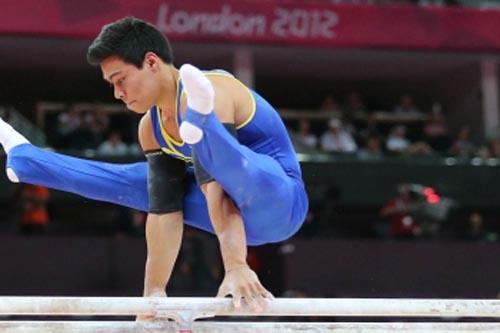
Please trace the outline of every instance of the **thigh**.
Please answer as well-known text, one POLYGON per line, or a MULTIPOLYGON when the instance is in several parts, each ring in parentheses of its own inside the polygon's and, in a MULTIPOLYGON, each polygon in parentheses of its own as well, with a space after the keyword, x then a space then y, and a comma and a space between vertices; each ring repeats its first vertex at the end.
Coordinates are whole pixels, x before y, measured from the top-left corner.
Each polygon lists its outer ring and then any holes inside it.
POLYGON ((237 204, 243 218, 249 244, 254 245, 281 241, 289 237, 294 231, 294 204, 297 200, 297 190, 295 181, 287 175, 277 161, 268 156, 261 156, 254 161, 259 165, 249 177, 251 179, 250 186, 237 204))

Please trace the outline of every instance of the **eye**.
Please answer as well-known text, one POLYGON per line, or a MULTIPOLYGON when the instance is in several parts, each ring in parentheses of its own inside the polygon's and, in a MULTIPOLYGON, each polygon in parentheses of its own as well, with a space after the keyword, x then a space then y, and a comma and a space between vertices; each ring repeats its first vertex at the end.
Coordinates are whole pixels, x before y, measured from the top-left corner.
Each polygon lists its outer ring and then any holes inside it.
POLYGON ((119 85, 123 84, 124 80, 125 82, 125 77, 120 78, 118 81, 117 79, 117 84, 119 85))

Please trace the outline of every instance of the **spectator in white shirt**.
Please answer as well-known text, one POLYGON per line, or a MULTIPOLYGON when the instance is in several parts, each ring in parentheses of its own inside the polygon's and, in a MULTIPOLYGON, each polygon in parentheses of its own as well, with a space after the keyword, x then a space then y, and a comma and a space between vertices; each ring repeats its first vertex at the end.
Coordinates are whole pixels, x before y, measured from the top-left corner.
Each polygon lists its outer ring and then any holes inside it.
POLYGON ((358 148, 355 141, 350 133, 343 127, 342 123, 339 119, 333 118, 329 120, 329 128, 321 137, 321 148, 327 152, 346 153, 351 153, 355 152, 358 148))
POLYGON ((390 133, 388 139, 387 137, 386 146, 387 150, 393 153, 401 154, 406 152, 410 146, 411 142, 407 139, 406 132, 406 127, 400 125, 393 128, 390 133))
POLYGON ((296 137, 300 144, 301 144, 307 148, 314 149, 315 149, 317 145, 318 139, 311 131, 311 127, 310 120, 305 118, 301 118, 299 122, 298 126, 298 132, 296 136, 296 137))
POLYGON ((108 140, 104 141, 98 148, 98 155, 115 156, 122 156, 128 154, 129 150, 127 145, 122 141, 121 136, 118 132, 111 132, 108 137, 108 140))

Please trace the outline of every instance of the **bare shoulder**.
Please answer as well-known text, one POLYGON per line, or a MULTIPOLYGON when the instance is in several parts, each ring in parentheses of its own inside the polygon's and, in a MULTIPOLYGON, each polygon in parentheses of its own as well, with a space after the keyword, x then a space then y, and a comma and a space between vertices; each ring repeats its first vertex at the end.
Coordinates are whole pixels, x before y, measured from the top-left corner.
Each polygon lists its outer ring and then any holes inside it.
MULTIPOLYGON (((228 123, 234 123, 237 125, 247 120, 252 111, 252 107, 253 103, 248 90, 243 84, 233 77, 225 75, 212 75, 208 74, 207 77, 211 82, 215 92, 215 101, 214 110, 217 117, 221 122, 228 123)), ((182 94, 181 105, 182 114, 184 114, 186 106, 186 95, 182 94)))
POLYGON ((148 150, 161 149, 155 138, 154 135, 151 117, 150 112, 146 112, 142 117, 139 123, 138 134, 139 142, 141 147, 144 151, 148 150))
POLYGON ((234 78, 230 76, 216 75, 207 75, 207 79, 208 78, 212 84, 217 94, 221 95, 223 97, 227 100, 235 100, 241 92, 244 87, 234 78))
MULTIPOLYGON (((211 82, 215 92, 214 111, 217 117, 221 122, 228 123, 235 123, 235 107, 234 98, 231 91, 223 81, 219 77, 207 76, 207 77, 211 82)), ((182 96, 180 104, 182 112, 180 113, 184 114, 187 103, 187 98, 186 94, 182 94, 182 96)))
POLYGON ((247 116, 250 109, 251 101, 249 98, 248 89, 243 84, 233 77, 229 76, 215 75, 209 75, 208 78, 213 84, 215 91, 215 110, 219 118, 227 118, 220 120, 224 122, 233 122, 237 124, 241 123, 247 116), (219 110, 226 110, 225 113, 221 115, 219 110))

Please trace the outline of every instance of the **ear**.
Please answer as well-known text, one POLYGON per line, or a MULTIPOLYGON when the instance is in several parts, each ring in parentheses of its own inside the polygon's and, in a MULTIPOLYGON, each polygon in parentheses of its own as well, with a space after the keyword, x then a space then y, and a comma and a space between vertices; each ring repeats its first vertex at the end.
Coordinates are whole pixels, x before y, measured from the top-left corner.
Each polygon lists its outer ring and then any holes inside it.
POLYGON ((158 56, 153 52, 147 52, 144 57, 144 61, 143 66, 149 68, 155 72, 156 72, 159 67, 160 60, 158 56))

